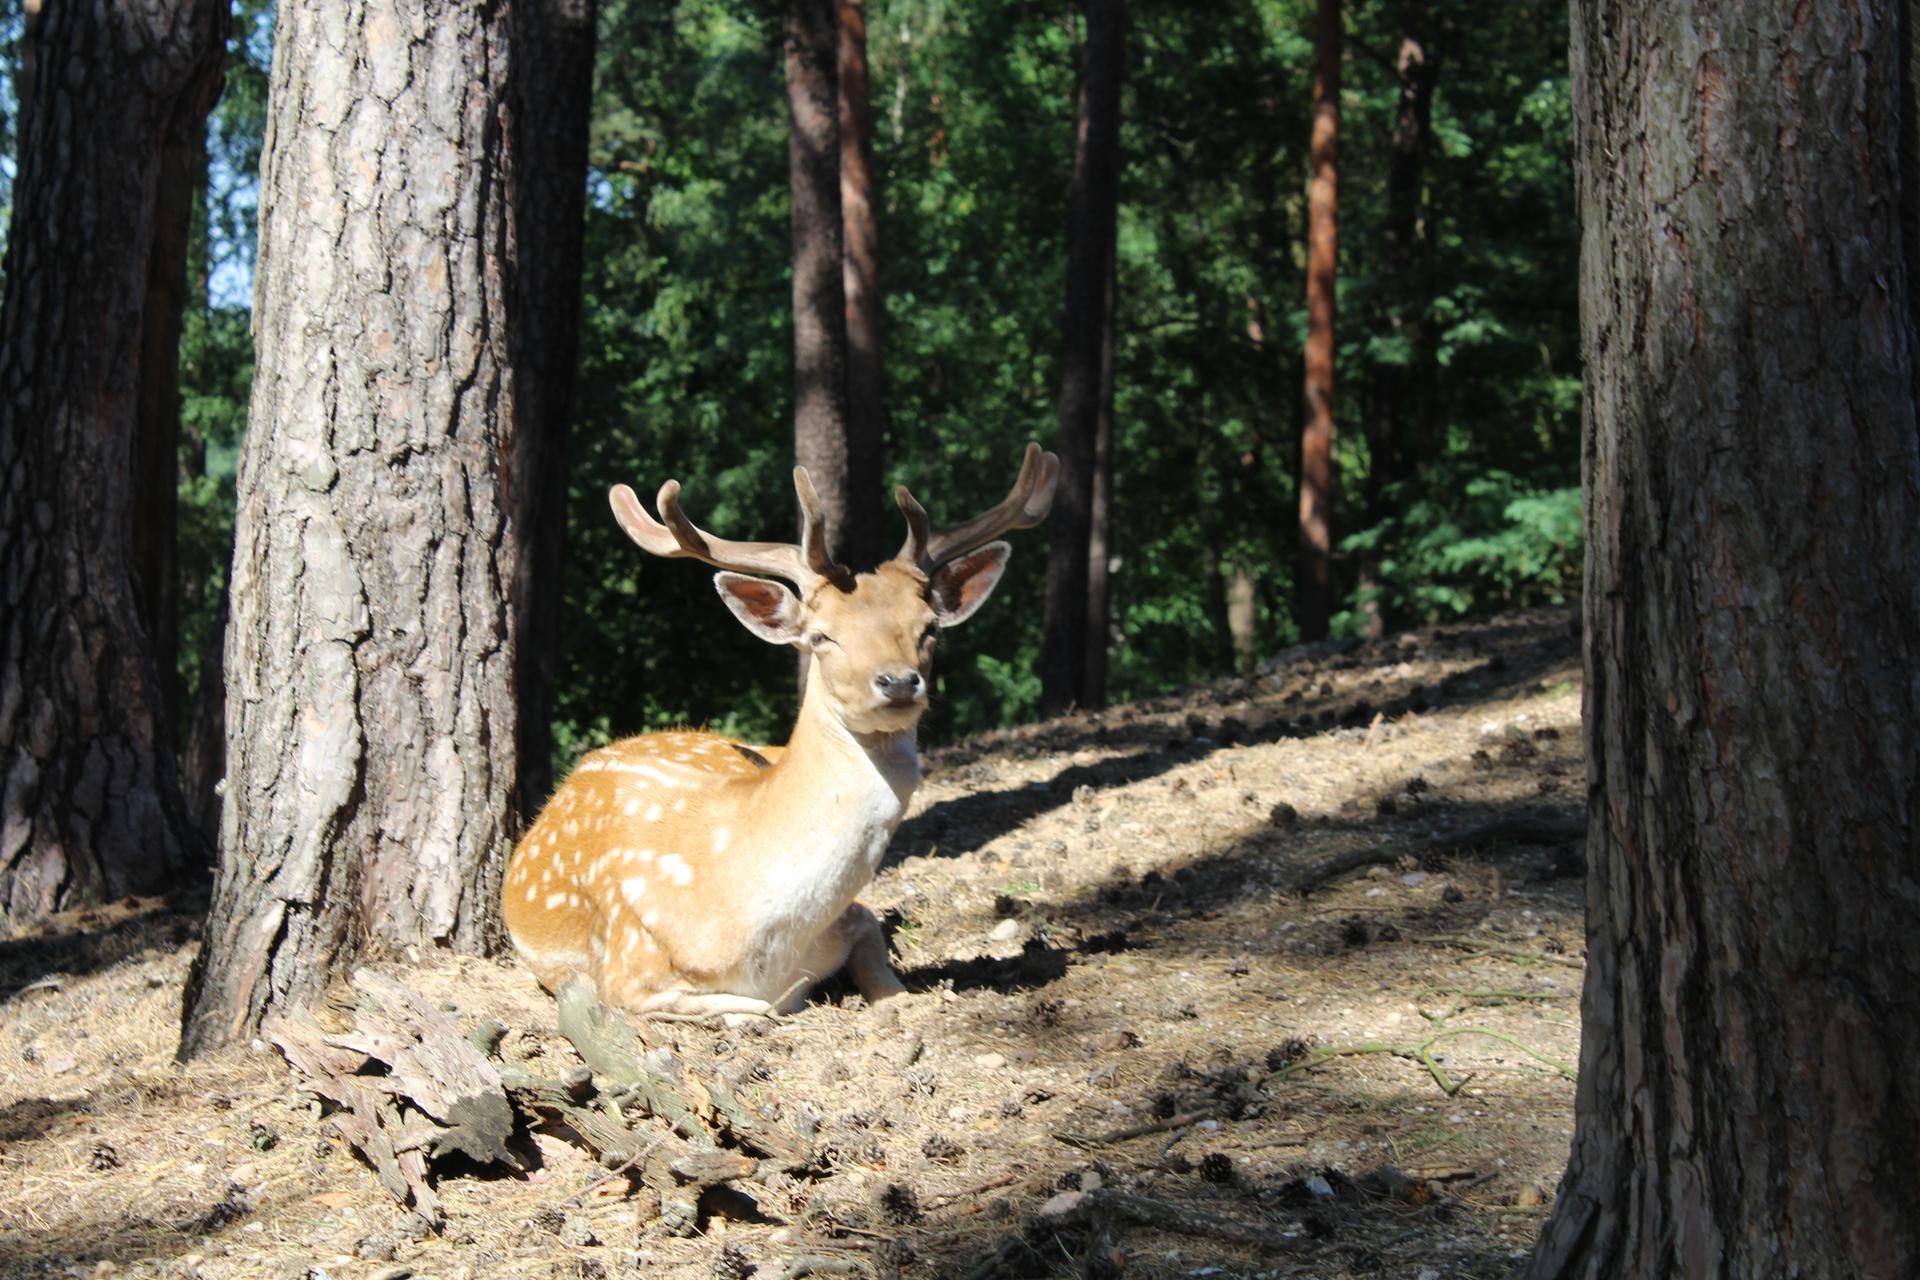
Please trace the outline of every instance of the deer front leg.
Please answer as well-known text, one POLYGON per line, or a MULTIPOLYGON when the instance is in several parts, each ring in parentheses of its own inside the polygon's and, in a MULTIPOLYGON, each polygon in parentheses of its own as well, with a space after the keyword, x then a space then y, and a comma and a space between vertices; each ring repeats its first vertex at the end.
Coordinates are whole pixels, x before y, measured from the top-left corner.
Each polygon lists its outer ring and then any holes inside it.
POLYGON ((870 1005, 906 992, 906 988, 890 965, 885 935, 879 921, 865 905, 856 902, 848 907, 832 928, 845 939, 847 949, 844 962, 850 977, 870 1005))

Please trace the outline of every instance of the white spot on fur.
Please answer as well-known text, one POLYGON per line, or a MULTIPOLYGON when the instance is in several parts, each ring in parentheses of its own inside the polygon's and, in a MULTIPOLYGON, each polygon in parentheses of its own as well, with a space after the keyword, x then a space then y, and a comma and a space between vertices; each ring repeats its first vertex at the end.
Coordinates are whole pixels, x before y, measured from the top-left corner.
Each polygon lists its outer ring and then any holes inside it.
POLYGON ((529 883, 525 890, 524 897, 527 902, 532 902, 536 900, 537 896, 537 889, 533 884, 529 883))
POLYGON ((651 823, 659 821, 662 813, 660 804, 653 804, 648 807, 644 816, 646 821, 651 823))
POLYGON ((659 912, 650 910, 643 913, 641 917, 641 923, 645 928, 650 929, 654 928, 658 924, 659 918, 659 912))
POLYGON ((624 815, 631 816, 638 812, 640 806, 637 798, 627 800, 623 808, 624 815))
POLYGON ((556 909, 569 901, 570 895, 562 892, 554 892, 547 895, 544 902, 545 908, 549 910, 556 909))
POLYGON ((659 869, 677 885, 683 886, 692 882, 694 875, 692 868, 677 854, 669 854, 659 858, 659 869))
POLYGON ((639 876, 628 876, 621 881, 621 890, 628 901, 637 905, 644 896, 646 889, 646 882, 644 878, 639 876))
POLYGON ((723 826, 715 828, 712 834, 712 848, 715 853, 723 853, 730 843, 731 835, 730 828, 723 826))

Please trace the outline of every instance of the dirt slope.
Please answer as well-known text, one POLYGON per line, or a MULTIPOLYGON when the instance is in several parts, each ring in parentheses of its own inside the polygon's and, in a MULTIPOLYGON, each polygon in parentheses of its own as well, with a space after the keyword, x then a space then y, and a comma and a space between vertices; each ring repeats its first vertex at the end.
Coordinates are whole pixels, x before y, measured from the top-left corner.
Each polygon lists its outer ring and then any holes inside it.
MULTIPOLYGON (((276 1052, 263 1045, 182 1067, 170 1058, 197 922, 156 903, 121 904, 0 943, 0 1276, 121 1274, 223 1277, 590 1277, 650 1268, 681 1276, 787 1275, 799 1258, 859 1275, 1503 1276, 1531 1240, 1566 1155, 1577 1049, 1581 927, 1578 650, 1569 616, 1557 611, 1410 635, 1366 647, 1288 654, 1267 673, 1093 716, 994 734, 932 754, 929 779, 866 901, 893 920, 895 952, 914 994, 876 1010, 839 991, 780 1025, 734 1032, 675 1024, 646 1032, 687 1063, 715 1064, 766 1117, 819 1134, 815 1167, 746 1185, 746 1198, 709 1197, 697 1235, 670 1235, 651 1196, 618 1178, 580 1196, 601 1171, 562 1136, 536 1134, 539 1166, 526 1176, 445 1178, 446 1232, 423 1234, 316 1115, 276 1052)), ((501 1052, 556 1074, 575 1060, 553 1029, 553 1004, 514 963, 399 955, 382 966, 472 1022, 495 1016, 511 1027, 501 1052)))

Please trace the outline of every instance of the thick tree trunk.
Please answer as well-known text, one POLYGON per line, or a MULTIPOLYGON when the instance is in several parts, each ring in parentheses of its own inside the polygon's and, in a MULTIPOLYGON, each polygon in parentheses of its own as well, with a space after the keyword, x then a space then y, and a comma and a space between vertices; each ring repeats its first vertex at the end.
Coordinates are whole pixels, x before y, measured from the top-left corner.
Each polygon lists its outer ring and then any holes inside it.
POLYGON ((1335 498, 1332 461, 1337 259, 1337 205, 1339 90, 1342 50, 1341 0, 1318 0, 1316 64, 1310 162, 1304 401, 1307 422, 1302 437, 1300 501, 1300 562, 1296 596, 1296 618, 1303 640, 1317 640, 1327 636, 1332 610, 1332 517, 1335 498))
POLYGON ((1581 209, 1587 531, 1585 715, 1589 794, 1589 947, 1576 1136, 1562 1191, 1530 1267, 1534 1277, 1910 1276, 1920 1274, 1920 931, 1920 467, 1912 262, 1901 241, 1900 124, 1901 6, 1890 0, 1750 4, 1582 1, 1574 6, 1572 59, 1581 209))
POLYGON ((163 690, 141 614, 135 540, 139 485, 134 472, 146 295, 163 149, 192 136, 218 92, 227 18, 224 3, 196 0, 132 7, 96 0, 35 7, 25 21, 24 53, 37 73, 22 77, 19 157, 0 317, 0 733, 0 915, 18 920, 105 896, 160 889, 204 864, 204 851, 183 811, 161 705, 163 690))
POLYGON ((882 486, 885 419, 881 346, 884 305, 880 282, 873 139, 864 0, 838 0, 837 74, 839 174, 843 229, 843 280, 846 353, 847 521, 840 545, 842 558, 861 569, 876 563, 885 555, 882 486))
POLYGON ((856 449, 849 433, 839 114, 837 0, 787 0, 784 19, 785 76, 788 102, 795 386, 794 428, 796 461, 810 470, 826 522, 829 544, 838 559, 853 559, 852 540, 877 541, 877 531, 861 528, 861 514, 878 501, 872 494, 856 495, 850 484, 856 449))
POLYGON ((1090 570, 1103 385, 1110 386, 1109 305, 1118 196, 1120 94, 1124 70, 1125 9, 1122 0, 1084 0, 1086 34, 1077 104, 1076 144, 1069 201, 1066 299, 1062 323, 1063 349, 1055 449, 1061 461, 1052 520, 1043 637, 1041 713, 1054 715, 1093 700, 1088 671, 1090 570))
POLYGON ((520 552, 513 592, 517 613, 516 697, 518 718, 519 812, 524 819, 536 813, 552 790, 552 717, 560 654, 570 432, 579 341, 582 249, 588 139, 595 52, 596 0, 523 0, 514 10, 511 92, 514 149, 512 207, 516 306, 510 339, 514 369, 515 471, 521 525, 520 552))
POLYGON ((513 275, 508 7, 466 0, 372 11, 309 0, 278 7, 255 307, 256 375, 239 476, 226 664, 230 692, 220 866, 205 946, 189 985, 184 1054, 245 1034, 269 1008, 310 1002, 363 952, 415 943, 482 952, 498 942, 498 888, 516 819, 515 612, 508 598, 517 573, 518 497, 502 474, 518 448, 507 335, 513 275))
MULTIPOLYGON (((1380 335, 1405 356, 1403 362, 1377 361, 1371 371, 1367 427, 1370 461, 1363 493, 1365 526, 1374 528, 1391 516, 1387 491, 1407 474, 1408 411, 1418 370, 1428 351, 1423 319, 1427 304, 1423 279, 1424 240, 1419 214, 1434 88, 1439 62, 1431 33, 1427 0, 1402 0, 1398 7, 1399 43, 1396 64, 1400 87, 1388 169, 1384 292, 1380 335)), ((1369 636, 1379 637, 1391 623, 1377 601, 1366 604, 1369 636)), ((1376 585, 1376 555, 1370 554, 1361 568, 1362 587, 1376 585)))

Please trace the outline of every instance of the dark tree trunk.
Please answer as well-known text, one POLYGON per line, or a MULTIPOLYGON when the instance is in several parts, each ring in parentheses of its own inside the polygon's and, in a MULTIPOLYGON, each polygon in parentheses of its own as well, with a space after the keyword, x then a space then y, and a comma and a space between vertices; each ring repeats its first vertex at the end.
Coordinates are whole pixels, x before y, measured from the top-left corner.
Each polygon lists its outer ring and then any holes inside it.
POLYGON ((1041 711, 1049 716, 1089 703, 1090 557, 1104 385, 1109 387, 1111 330, 1108 316, 1118 193, 1120 92, 1124 70, 1125 10, 1121 0, 1084 0, 1086 34, 1076 113, 1076 138, 1068 220, 1068 257, 1056 447, 1061 467, 1052 519, 1043 637, 1041 711))
POLYGON ((1327 636, 1332 610, 1332 520, 1335 497, 1332 460, 1337 258, 1337 205, 1339 90, 1342 50, 1341 0, 1318 0, 1316 65, 1308 195, 1307 328, 1304 357, 1304 401, 1306 421, 1302 439, 1300 501, 1300 564, 1296 595, 1296 618, 1303 640, 1318 640, 1327 636))
POLYGON ((877 529, 863 528, 861 515, 878 501, 872 493, 856 494, 850 486, 856 451, 850 432, 847 393, 847 343, 839 116, 837 0, 787 0, 784 21, 785 74, 789 112, 789 167, 791 206, 795 388, 795 461, 809 469, 819 496, 831 548, 841 560, 855 560, 855 541, 877 542, 877 529))
POLYGON ((179 351, 188 287, 188 259, 192 237, 195 195, 206 177, 204 116, 186 137, 168 140, 161 149, 156 181, 153 226, 142 321, 134 476, 134 577, 153 658, 162 745, 171 750, 179 740, 181 702, 179 677, 179 585, 177 538, 177 502, 181 437, 179 351))
POLYGON ((269 1009, 309 1002, 363 953, 415 944, 484 952, 499 940, 498 889, 516 820, 515 609, 510 606, 521 514, 505 472, 518 447, 508 336, 514 273, 509 8, 474 0, 365 12, 315 0, 278 7, 256 287, 256 375, 239 473, 226 663, 230 702, 220 866, 204 949, 190 981, 182 1050, 189 1054, 246 1033, 269 1009))
POLYGON ((560 651, 570 432, 579 341, 583 220, 595 46, 596 0, 523 0, 514 11, 510 96, 514 134, 512 209, 516 306, 509 338, 514 368, 515 475, 522 529, 514 592, 518 641, 515 680, 519 735, 519 814, 525 819, 540 810, 552 788, 552 717, 560 651))
POLYGON ((1920 928, 1920 458, 1912 261, 1901 241, 1901 124, 1902 6, 1890 0, 1749 4, 1582 1, 1574 6, 1572 64, 1581 213, 1587 533, 1585 722, 1589 796, 1588 962, 1576 1135, 1562 1190, 1530 1266, 1533 1277, 1920 1276, 1920 928))
POLYGON ((228 605, 223 597, 210 632, 200 666, 196 687, 181 729, 180 764, 181 789, 189 817, 211 850, 218 845, 220 816, 220 784, 224 774, 225 746, 225 702, 223 653, 228 605))
POLYGON ((844 322, 846 347, 847 520, 840 544, 842 558, 863 569, 885 556, 882 487, 885 418, 881 346, 884 305, 880 282, 873 139, 864 0, 838 0, 837 90, 843 249, 844 322))
POLYGON ((1093 457, 1093 481, 1090 495, 1087 600, 1083 689, 1079 702, 1083 707, 1098 708, 1106 706, 1111 599, 1110 569, 1113 553, 1114 419, 1114 331, 1116 308, 1116 235, 1110 234, 1107 241, 1106 285, 1100 345, 1100 377, 1093 457))
MULTIPOLYGON (((1400 87, 1389 161, 1381 336, 1405 352, 1405 362, 1377 361, 1372 368, 1367 421, 1370 462, 1363 493, 1365 526, 1374 528, 1390 516, 1388 491, 1407 474, 1408 415, 1418 374, 1428 351, 1425 329, 1424 246, 1420 209, 1433 91, 1439 69, 1426 0, 1401 0, 1398 11, 1400 33, 1396 64, 1400 87)), ((1378 638, 1391 623, 1377 601, 1367 603, 1368 634, 1378 638)), ((1370 554, 1361 568, 1362 588, 1377 585, 1376 556, 1370 554)))
POLYGON ((149 264, 158 232, 162 153, 199 130, 219 87, 227 19, 224 3, 190 0, 133 7, 96 1, 36 7, 25 20, 24 54, 36 73, 22 76, 18 171, 0 312, 0 723, 0 914, 18 920, 104 896, 161 889, 204 866, 204 853, 181 804, 163 710, 163 687, 142 615, 139 537, 155 534, 135 524, 144 487, 135 474, 149 264))

